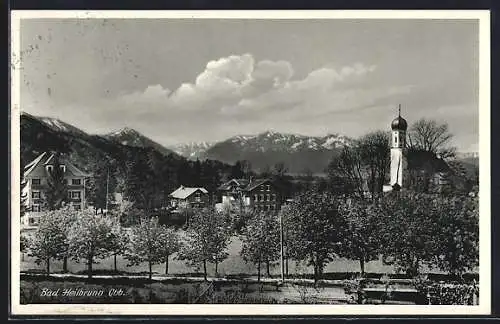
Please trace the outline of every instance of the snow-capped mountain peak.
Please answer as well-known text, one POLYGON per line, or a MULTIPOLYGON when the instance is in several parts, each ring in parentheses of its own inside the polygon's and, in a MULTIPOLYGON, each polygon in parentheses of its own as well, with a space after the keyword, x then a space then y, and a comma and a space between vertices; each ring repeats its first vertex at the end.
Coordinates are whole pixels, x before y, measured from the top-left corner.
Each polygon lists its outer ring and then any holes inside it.
POLYGON ((173 152, 160 144, 152 140, 134 129, 128 127, 124 127, 120 129, 104 135, 102 136, 104 137, 124 145, 140 147, 150 147, 155 149, 164 154, 169 154, 173 152))
POLYGON ((35 117, 39 120, 48 126, 52 129, 59 132, 65 132, 82 135, 86 135, 86 133, 78 128, 60 120, 60 119, 49 117, 35 117))
POLYGON ((205 153, 211 146, 215 144, 214 142, 203 141, 201 142, 194 142, 182 143, 170 146, 169 148, 176 153, 189 159, 193 159, 194 160, 199 158, 203 158, 205 153))

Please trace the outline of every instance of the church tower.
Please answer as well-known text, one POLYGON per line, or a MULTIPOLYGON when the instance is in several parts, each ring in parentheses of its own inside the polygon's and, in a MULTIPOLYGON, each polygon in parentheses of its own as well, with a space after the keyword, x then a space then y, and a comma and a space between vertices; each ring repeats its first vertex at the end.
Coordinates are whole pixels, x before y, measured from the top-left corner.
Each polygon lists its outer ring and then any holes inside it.
POLYGON ((393 120, 391 124, 392 133, 391 136, 391 154, 390 177, 390 186, 400 189, 404 187, 403 178, 404 172, 407 165, 405 155, 406 135, 407 127, 407 123, 405 119, 401 117, 401 105, 399 105, 398 110, 398 117, 393 120))

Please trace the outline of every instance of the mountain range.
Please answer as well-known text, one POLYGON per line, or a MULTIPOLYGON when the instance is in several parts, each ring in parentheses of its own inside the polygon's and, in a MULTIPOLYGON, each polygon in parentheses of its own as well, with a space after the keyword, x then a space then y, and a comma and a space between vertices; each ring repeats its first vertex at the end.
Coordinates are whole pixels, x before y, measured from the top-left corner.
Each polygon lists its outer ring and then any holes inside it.
MULTIPOLYGON (((96 135, 87 133, 75 126, 55 118, 34 116, 23 112, 21 119, 24 126, 22 133, 22 142, 37 141, 35 133, 28 136, 34 129, 55 143, 61 140, 61 133, 65 139, 64 141, 65 146, 82 145, 95 148, 96 143, 109 145, 152 149, 165 155, 172 154, 184 157, 191 160, 218 160, 225 163, 233 164, 239 160, 247 160, 255 171, 262 171, 271 168, 277 163, 283 162, 290 173, 300 173, 306 171, 314 173, 322 173, 332 157, 339 152, 342 147, 351 143, 350 139, 342 135, 334 134, 321 137, 316 137, 293 134, 285 134, 269 131, 255 135, 239 135, 220 142, 187 143, 165 147, 135 130, 127 127, 106 134, 96 135), (41 131, 42 124, 48 130, 41 131)), ((108 153, 97 150, 100 155, 108 153)))
MULTIPOLYGON (((27 159, 34 158, 40 149, 40 143, 44 143, 41 147, 48 147, 55 146, 74 151, 79 154, 81 159, 85 160, 84 154, 91 154, 96 157, 100 157, 112 155, 116 158, 117 151, 136 149, 142 149, 153 150, 162 154, 171 156, 176 159, 183 158, 190 160, 216 160, 233 165, 236 161, 247 160, 254 170, 262 172, 271 168, 277 163, 283 162, 290 174, 309 173, 317 174, 323 173, 329 162, 336 155, 340 153, 343 147, 351 145, 354 140, 339 134, 332 134, 317 137, 294 134, 287 134, 269 131, 254 135, 237 135, 220 142, 206 142, 181 144, 165 147, 135 130, 127 127, 102 135, 92 135, 70 124, 55 118, 33 116, 24 112, 21 117, 21 145, 27 159)), ((468 164, 477 162, 477 154, 468 153, 462 157, 468 164)))

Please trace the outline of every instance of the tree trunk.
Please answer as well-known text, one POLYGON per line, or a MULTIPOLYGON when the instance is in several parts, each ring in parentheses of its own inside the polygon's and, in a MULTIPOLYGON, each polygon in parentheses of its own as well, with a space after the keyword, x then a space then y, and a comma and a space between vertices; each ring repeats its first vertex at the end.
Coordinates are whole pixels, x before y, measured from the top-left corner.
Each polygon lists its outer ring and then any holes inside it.
POLYGON ((206 260, 203 260, 204 276, 204 281, 207 281, 207 271, 206 260))
POLYGON ((93 257, 91 256, 89 256, 88 263, 88 279, 92 279, 92 273, 93 269, 92 271, 93 257))
POLYGON ((63 272, 66 272, 64 273, 68 272, 68 265, 67 267, 68 259, 66 255, 63 259, 63 272))
POLYGON ((165 272, 166 276, 168 274, 169 266, 169 255, 166 256, 165 265, 165 272))
POLYGON ((148 261, 149 271, 149 280, 152 280, 152 262, 150 261, 148 261))
POLYGON ((261 271, 261 262, 259 259, 257 268, 258 270, 258 282, 260 282, 261 273, 260 269, 261 271))
POLYGON ((362 258, 361 256, 359 260, 360 264, 361 274, 363 276, 365 273, 365 259, 363 255, 362 258))
POLYGON ((49 275, 50 275, 50 257, 46 259, 46 274, 49 275))
POLYGON ((287 278, 289 274, 289 269, 288 264, 289 266, 289 261, 288 256, 285 260, 285 273, 287 278))
POLYGON ((114 257, 114 271, 116 274, 117 270, 117 255, 115 252, 114 257))
POLYGON ((315 262, 314 267, 314 286, 316 286, 318 279, 318 268, 315 262))
POLYGON ((270 270, 270 261, 268 261, 270 260, 266 261, 266 268, 267 276, 270 277, 271 277, 270 270))
POLYGON ((215 274, 218 274, 218 262, 216 259, 215 264, 215 274))

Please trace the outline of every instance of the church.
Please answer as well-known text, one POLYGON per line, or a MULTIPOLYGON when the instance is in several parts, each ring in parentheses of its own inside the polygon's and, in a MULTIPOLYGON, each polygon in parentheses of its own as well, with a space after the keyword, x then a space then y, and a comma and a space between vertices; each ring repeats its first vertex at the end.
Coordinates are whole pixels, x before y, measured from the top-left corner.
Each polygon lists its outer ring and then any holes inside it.
POLYGON ((390 160, 390 182, 388 185, 384 185, 383 190, 385 192, 402 189, 404 185, 404 181, 403 177, 408 164, 407 165, 406 146, 406 134, 408 126, 407 122, 401 115, 401 109, 399 105, 398 117, 393 120, 391 124, 391 137, 390 160))
POLYGON ((383 192, 397 191, 412 188, 418 188, 419 191, 429 192, 435 190, 442 191, 450 185, 457 187, 464 187, 465 178, 457 173, 454 167, 448 162, 435 153, 417 149, 410 149, 407 145, 407 137, 408 123, 401 115, 401 108, 399 105, 398 111, 398 115, 391 123, 390 158, 390 167, 389 184, 383 185, 383 192))

